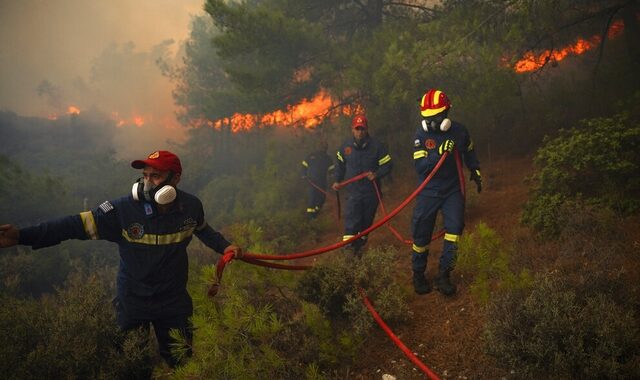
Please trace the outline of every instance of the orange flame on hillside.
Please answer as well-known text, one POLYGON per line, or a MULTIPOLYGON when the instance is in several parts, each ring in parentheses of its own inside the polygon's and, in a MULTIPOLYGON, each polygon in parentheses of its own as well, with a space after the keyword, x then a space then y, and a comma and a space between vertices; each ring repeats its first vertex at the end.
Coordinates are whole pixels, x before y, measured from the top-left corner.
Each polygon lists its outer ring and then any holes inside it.
POLYGON ((80 114, 80 109, 77 107, 72 105, 68 107, 67 114, 72 115, 76 115, 80 114))
POLYGON ((114 111, 111 114, 111 118, 116 122, 116 127, 122 127, 126 125, 134 125, 138 127, 144 126, 147 120, 151 120, 151 117, 145 117, 141 115, 134 115, 129 118, 122 118, 118 112, 114 111))
MULTIPOLYGON (((558 50, 547 50, 536 55, 534 52, 530 51, 524 54, 523 58, 518 61, 514 66, 514 70, 519 73, 534 71, 539 69, 549 62, 560 61, 570 55, 579 55, 594 48, 599 45, 602 39, 598 34, 586 40, 579 38, 575 43, 558 50)), ((608 39, 614 39, 623 33, 624 27, 623 21, 619 20, 612 23, 607 33, 608 39)))
POLYGON ((343 115, 347 116, 363 112, 362 106, 335 106, 335 102, 325 91, 321 91, 311 100, 304 99, 296 105, 291 106, 287 106, 286 110, 278 110, 262 115, 236 113, 230 117, 221 119, 214 121, 206 120, 201 120, 194 123, 196 127, 207 126, 219 130, 227 126, 234 133, 249 131, 255 128, 263 128, 268 126, 291 127, 301 126, 307 129, 312 129, 318 126, 327 118, 332 118, 343 115))

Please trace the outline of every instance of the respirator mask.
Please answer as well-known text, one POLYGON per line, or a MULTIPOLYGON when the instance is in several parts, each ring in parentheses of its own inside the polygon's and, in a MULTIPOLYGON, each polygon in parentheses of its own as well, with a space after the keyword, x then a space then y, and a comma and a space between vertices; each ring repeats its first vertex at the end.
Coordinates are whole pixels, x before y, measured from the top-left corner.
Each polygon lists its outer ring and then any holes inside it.
POLYGON ((431 131, 435 132, 439 131, 441 132, 445 132, 449 130, 451 126, 451 119, 447 118, 448 110, 440 113, 436 115, 422 120, 422 127, 425 132, 431 131))
POLYGON ((176 188, 168 184, 173 177, 173 173, 170 173, 167 179, 156 187, 151 181, 146 180, 142 177, 135 182, 132 187, 132 195, 135 201, 140 201, 154 202, 160 205, 165 205, 171 203, 176 199, 177 193, 176 188))

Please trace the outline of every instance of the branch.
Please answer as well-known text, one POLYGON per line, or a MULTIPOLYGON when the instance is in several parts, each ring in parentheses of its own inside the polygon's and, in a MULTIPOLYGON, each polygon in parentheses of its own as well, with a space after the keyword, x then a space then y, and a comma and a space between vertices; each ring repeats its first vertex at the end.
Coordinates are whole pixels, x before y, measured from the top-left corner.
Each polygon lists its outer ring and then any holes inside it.
POLYGON ((395 2, 391 1, 383 5, 384 6, 401 6, 419 9, 425 11, 429 12, 434 14, 439 12, 434 9, 423 6, 418 5, 416 4, 412 4, 399 2, 395 2))

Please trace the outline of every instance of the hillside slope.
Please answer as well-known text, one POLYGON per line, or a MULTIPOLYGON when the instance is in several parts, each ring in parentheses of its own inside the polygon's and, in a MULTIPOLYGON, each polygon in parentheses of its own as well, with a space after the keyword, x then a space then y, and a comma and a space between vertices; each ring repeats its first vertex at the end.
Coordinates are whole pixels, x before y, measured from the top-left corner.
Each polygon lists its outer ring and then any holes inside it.
MULTIPOLYGON (((453 277, 458 285, 458 292, 453 298, 446 298, 436 291, 421 296, 414 294, 411 285, 410 247, 404 245, 394 238, 389 231, 383 229, 371 235, 371 245, 392 243, 398 250, 397 272, 401 284, 407 288, 409 307, 412 313, 407 324, 402 326, 392 326, 393 330, 413 352, 418 354, 422 361, 442 378, 479 379, 500 378, 507 375, 505 371, 498 368, 492 359, 484 354, 481 336, 484 323, 482 309, 470 294, 468 283, 458 274, 453 277)), ((493 229, 506 241, 524 232, 518 221, 520 210, 527 197, 527 187, 523 180, 532 172, 531 158, 510 159, 484 166, 483 173, 485 184, 481 194, 476 194, 475 184, 469 183, 465 232, 472 231, 479 222, 483 222, 493 229)), ((385 373, 391 374, 400 379, 425 378, 377 326, 373 335, 367 343, 355 370, 354 379, 379 379, 385 373)), ((393 192, 387 191, 385 198, 386 209, 390 210, 401 201, 403 197, 410 193, 414 184, 399 184, 395 178, 393 192)), ((412 204, 394 219, 393 223, 402 234, 409 238, 412 204)), ((428 273, 431 280, 435 277, 442 242, 432 243, 428 267, 428 273)))

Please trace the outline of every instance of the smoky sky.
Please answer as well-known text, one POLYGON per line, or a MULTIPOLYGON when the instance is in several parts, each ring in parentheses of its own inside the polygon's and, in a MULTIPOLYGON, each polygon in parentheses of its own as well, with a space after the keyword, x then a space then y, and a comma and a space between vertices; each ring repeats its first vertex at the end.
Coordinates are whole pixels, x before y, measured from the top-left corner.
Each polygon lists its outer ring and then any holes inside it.
POLYGON ((167 138, 179 139, 183 133, 175 118, 175 108, 171 95, 173 84, 162 75, 157 63, 158 59, 174 64, 180 62, 180 46, 188 36, 191 17, 203 15, 203 0, 111 0, 107 1, 65 0, 0 0, 0 110, 12 111, 25 116, 53 117, 67 114, 70 105, 82 110, 96 109, 118 121, 123 129, 134 131, 132 139, 122 138, 122 145, 146 138, 157 142, 167 138))

